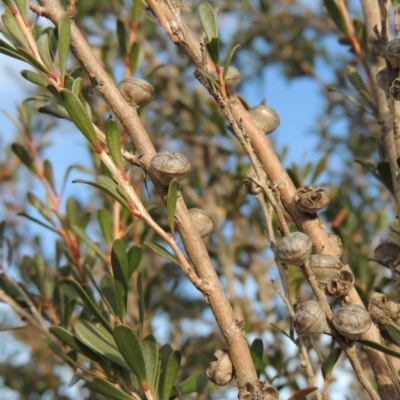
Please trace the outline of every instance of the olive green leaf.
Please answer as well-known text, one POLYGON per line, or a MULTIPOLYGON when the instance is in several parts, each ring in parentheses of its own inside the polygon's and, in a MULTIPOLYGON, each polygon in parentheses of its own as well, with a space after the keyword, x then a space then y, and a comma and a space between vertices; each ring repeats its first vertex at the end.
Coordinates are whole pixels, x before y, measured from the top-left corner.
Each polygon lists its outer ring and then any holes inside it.
POLYGON ((29 1, 27 0, 14 0, 15 3, 23 19, 26 20, 28 12, 29 1))
POLYGON ((34 67, 38 70, 46 74, 50 74, 50 73, 46 66, 39 61, 27 51, 23 48, 19 47, 17 49, 18 54, 24 58, 24 60, 34 67))
POLYGON ((364 345, 375 349, 384 353, 395 357, 400 358, 400 353, 388 348, 384 346, 379 343, 366 339, 361 339, 363 338, 356 340, 360 343, 364 345))
POLYGON ((32 172, 36 173, 36 169, 33 157, 31 155, 27 149, 27 148, 17 143, 13 143, 11 147, 13 151, 23 164, 27 166, 32 172))
POLYGON ((58 27, 58 49, 59 61, 61 76, 62 81, 64 81, 64 77, 66 72, 66 65, 70 46, 71 32, 71 21, 68 12, 64 12, 59 22, 58 27))
POLYGON ((330 353, 327 359, 324 363, 323 362, 321 367, 322 371, 322 374, 325 380, 330 378, 332 371, 342 352, 341 348, 339 347, 335 347, 330 353))
POLYGON ((150 242, 143 243, 157 253, 169 260, 179 265, 180 265, 178 260, 171 254, 162 246, 156 243, 150 242))
POLYGON ((102 378, 95 377, 92 382, 87 384, 87 386, 95 391, 104 395, 114 400, 132 400, 132 396, 129 395, 118 388, 110 382, 102 378))
POLYGON ((148 335, 143 339, 142 344, 142 352, 145 364, 147 381, 151 391, 155 394, 157 391, 158 379, 157 379, 159 372, 160 367, 159 362, 159 357, 157 341, 153 335, 148 335))
POLYGON ((390 323, 386 325, 387 330, 390 336, 397 345, 400 346, 400 329, 397 325, 393 323, 390 323))
POLYGON ((161 372, 159 388, 158 389, 160 400, 169 400, 171 394, 173 390, 175 381, 178 373, 181 359, 181 353, 175 350, 171 352, 169 347, 167 351, 163 351, 164 346, 160 349, 161 361, 161 372))
POLYGON ((119 325, 114 328, 113 334, 115 342, 120 352, 123 356, 126 362, 139 380, 144 391, 149 390, 146 374, 146 370, 145 363, 140 343, 134 331, 129 327, 125 325, 119 325))
POLYGON ((104 239, 107 245, 110 245, 112 241, 112 222, 110 213, 106 209, 102 208, 100 208, 97 213, 98 220, 103 236, 104 239))
POLYGON ((167 199, 167 211, 169 226, 171 230, 173 235, 174 235, 174 217, 176 208, 177 200, 178 186, 178 182, 176 178, 175 178, 173 179, 172 179, 169 185, 167 199))
POLYGON ((111 157, 115 163, 115 164, 122 172, 123 166, 121 152, 121 141, 119 129, 118 124, 116 120, 111 118, 106 121, 106 142, 110 152, 111 157))
POLYGON ((136 42, 134 42, 131 47, 129 55, 129 59, 131 71, 132 74, 136 71, 143 56, 143 50, 141 46, 136 42))
POLYGON ((218 28, 215 11, 214 10, 210 3, 206 2, 200 4, 198 9, 199 11, 200 18, 207 36, 208 42, 206 45, 210 55, 215 65, 219 65, 219 49, 220 45, 218 28))
POLYGON ((114 314, 119 316, 120 314, 115 285, 114 279, 107 273, 105 273, 101 279, 100 288, 101 286, 101 291, 103 295, 106 299, 114 314))
POLYGON ((232 47, 227 56, 224 64, 223 71, 223 78, 225 79, 228 72, 229 67, 231 63, 233 57, 238 48, 242 47, 238 44, 233 47, 232 47))
POLYGON ((49 38, 48 34, 42 34, 37 41, 37 44, 40 56, 43 62, 50 72, 51 71, 53 70, 53 61, 50 54, 50 49, 49 38))
POLYGON ((36 73, 32 71, 28 70, 22 70, 20 73, 25 79, 39 86, 46 87, 47 87, 48 83, 48 82, 43 76, 36 73))
POLYGON ((43 164, 44 172, 45 177, 48 182, 53 190, 55 191, 55 184, 53 170, 52 165, 50 161, 46 159, 43 164))
POLYGON ((33 217, 28 214, 22 212, 17 214, 17 215, 22 216, 36 223, 45 228, 50 230, 51 231, 55 233, 60 234, 59 232, 49 225, 48 225, 37 219, 33 217))
POLYGON ((117 19, 117 23, 116 30, 118 40, 121 54, 122 58, 126 58, 127 48, 127 35, 124 22, 120 19, 117 19))
POLYGON ((4 40, 0 39, 0 53, 4 54, 13 58, 26 62, 26 59, 19 55, 17 51, 14 47, 10 45, 6 42, 4 40))
POLYGON ((81 103, 78 97, 71 91, 67 89, 62 89, 60 93, 65 107, 72 120, 78 128, 94 147, 99 144, 99 142, 96 133, 91 120, 85 109, 81 103))
POLYGON ((207 375, 205 371, 201 371, 187 378, 179 387, 179 391, 181 395, 185 395, 200 391, 201 390, 207 385, 208 381, 207 375))
POLYGON ((144 250, 140 247, 136 246, 133 246, 129 249, 128 254, 128 269, 129 267, 128 274, 129 279, 135 271, 136 271, 139 266, 142 259, 143 251, 144 250))
POLYGON ((2 16, 1 18, 4 25, 8 31, 17 41, 21 45, 26 48, 30 48, 27 40, 24 34, 14 16, 9 12, 5 12, 2 16))
POLYGON ((256 338, 252 343, 250 349, 252 360, 256 370, 258 378, 260 376, 262 369, 262 361, 264 349, 263 343, 262 339, 258 338, 256 338))
POLYGON ((344 17, 341 10, 336 1, 337 0, 324 0, 324 5, 328 13, 328 14, 332 20, 341 31, 347 36, 350 34, 344 17))

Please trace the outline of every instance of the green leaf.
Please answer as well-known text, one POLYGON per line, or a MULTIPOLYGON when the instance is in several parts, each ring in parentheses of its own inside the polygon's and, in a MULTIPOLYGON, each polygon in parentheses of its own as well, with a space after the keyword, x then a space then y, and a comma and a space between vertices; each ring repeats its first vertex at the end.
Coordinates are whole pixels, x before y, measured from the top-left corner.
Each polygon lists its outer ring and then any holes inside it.
POLYGON ((50 161, 46 159, 43 166, 44 168, 44 175, 47 181, 50 185, 54 192, 56 190, 55 185, 53 170, 52 165, 50 161))
POLYGON ((377 166, 377 170, 380 178, 380 180, 387 188, 393 195, 394 191, 392 177, 389 162, 385 160, 383 161, 378 162, 377 166))
POLYGON ((68 198, 66 205, 66 215, 68 222, 70 226, 78 225, 78 219, 79 207, 77 202, 75 198, 71 196, 71 197, 68 198))
POLYGON ((26 62, 27 62, 38 70, 48 75, 50 74, 50 73, 46 66, 39 61, 27 51, 23 48, 19 47, 17 49, 18 54, 24 58, 26 62))
POLYGON ((319 161, 315 168, 314 172, 311 179, 311 183, 313 183, 317 180, 321 173, 325 171, 327 163, 327 156, 323 156, 319 161))
POLYGON ((167 202, 167 211, 169 226, 171 230, 173 235, 174 235, 174 218, 176 207, 177 200, 178 186, 178 182, 176 178, 172 179, 169 185, 168 191, 167 202))
POLYGON ((123 171, 124 169, 122 161, 121 150, 121 141, 119 129, 118 124, 116 120, 111 118, 107 120, 106 125, 106 142, 110 152, 111 157, 115 163, 119 170, 123 171))
POLYGON ((39 86, 46 87, 47 87, 48 83, 48 81, 42 76, 32 71, 28 70, 22 70, 20 73, 25 79, 39 86))
POLYGON ((220 87, 220 85, 218 81, 208 72, 204 70, 199 69, 195 70, 198 72, 209 80, 215 87, 219 89, 220 87))
POLYGON ((101 286, 101 291, 113 311, 114 314, 119 316, 120 314, 117 297, 115 287, 115 283, 113 278, 107 273, 105 273, 101 279, 100 288, 101 286))
POLYGON ((24 62, 28 61, 27 60, 18 54, 18 53, 14 47, 10 46, 4 41, 0 39, 0 53, 4 54, 8 56, 24 62))
POLYGON ((53 61, 50 54, 50 49, 49 38, 47 34, 44 34, 39 37, 37 44, 40 56, 43 62, 50 72, 54 69, 53 62, 53 61))
MULTIPOLYGON (((161 367, 161 373, 159 390, 160 400, 168 400, 173 390, 175 381, 179 370, 181 359, 181 353, 177 350, 170 352, 169 357, 161 357, 162 364, 161 367)), ((160 353, 162 349, 161 347, 160 353)))
POLYGON ((70 46, 71 32, 71 21, 68 12, 64 12, 59 22, 58 27, 58 47, 59 61, 61 76, 62 81, 64 81, 64 77, 66 72, 66 65, 70 46))
POLYGON ((93 314, 110 333, 112 332, 111 326, 100 311, 98 307, 88 295, 80 284, 76 281, 72 279, 64 279, 63 282, 70 285, 76 291, 83 302, 93 314))
POLYGON ((205 371, 201 371, 187 378, 179 387, 179 392, 183 395, 192 394, 190 393, 198 392, 201 390, 207 385, 208 381, 207 375, 205 371))
POLYGON ((140 247, 136 246, 133 246, 129 249, 128 254, 128 277, 130 278, 132 275, 138 268, 142 259, 143 251, 144 250, 140 247))
POLYGON ((350 34, 344 17, 336 1, 337 0, 324 0, 324 4, 327 10, 328 14, 337 27, 347 36, 350 36, 350 34))
POLYGON ((11 147, 13 151, 23 164, 27 166, 29 170, 30 170, 34 173, 36 173, 36 168, 33 157, 32 157, 27 148, 17 143, 13 143, 11 147))
POLYGON ((62 89, 60 93, 65 107, 72 120, 85 136, 93 146, 97 146, 99 143, 93 124, 90 118, 85 109, 81 103, 79 99, 74 93, 67 89, 62 89))
POLYGON ((205 2, 200 4, 198 9, 200 17, 202 23, 208 39, 207 48, 213 61, 215 65, 219 65, 219 50, 220 44, 219 37, 218 28, 215 11, 214 10, 210 3, 205 2))
POLYGON ((36 195, 31 192, 27 192, 27 199, 32 206, 36 208, 43 217, 50 221, 52 217, 51 210, 48 206, 43 203, 36 195))
POLYGON ((258 338, 256 338, 252 343, 250 349, 252 360, 256 370, 258 378, 260 376, 262 369, 262 361, 264 349, 263 343, 262 339, 258 338))
POLYGON ((228 54, 224 64, 223 71, 223 77, 225 81, 226 75, 227 73, 233 57, 238 48, 242 47, 238 44, 231 48, 231 49, 228 54))
POLYGON ((121 239, 116 239, 113 244, 111 254, 111 263, 113 271, 116 292, 119 306, 120 314, 122 321, 125 321, 126 317, 127 296, 128 292, 128 259, 125 244, 121 239))
POLYGON ((137 377, 141 384, 144 391, 148 391, 149 389, 146 376, 146 370, 145 363, 140 343, 135 333, 132 329, 125 325, 119 325, 115 327, 113 332, 115 341, 117 346, 124 358, 126 362, 137 377))
POLYGON ((215 65, 219 65, 220 49, 220 43, 219 38, 212 38, 210 42, 206 44, 206 46, 211 58, 213 61, 215 65))
POLYGON ((104 357, 112 361, 123 368, 129 369, 129 367, 120 353, 112 336, 106 331, 102 330, 94 324, 86 320, 77 320, 74 326, 75 335, 78 339, 92 350, 104 357))
POLYGON ((356 340, 360 343, 364 345, 375 349, 384 353, 395 357, 400 358, 400 353, 386 347, 378 343, 367 339, 361 339, 363 338, 356 340))
POLYGON ((96 352, 92 351, 91 349, 81 342, 69 332, 65 329, 57 326, 51 326, 49 329, 52 334, 65 345, 66 345, 75 351, 83 355, 88 358, 93 360, 97 362, 101 362, 104 360, 99 356, 98 356, 96 352))
POLYGON ((15 3, 20 13, 24 20, 28 19, 27 18, 28 10, 29 3, 28 0, 14 0, 15 3))
POLYGON ((87 386, 95 391, 115 400, 132 400, 132 396, 129 395, 118 388, 108 381, 102 378, 95 377, 92 382, 87 384, 87 386))
POLYGON ((144 301, 143 280, 143 276, 142 273, 139 273, 137 277, 137 286, 138 300, 139 318, 140 326, 143 327, 144 321, 144 317, 145 313, 144 310, 145 306, 144 301))
POLYGON ((143 50, 137 42, 135 42, 131 47, 129 57, 130 66, 132 75, 137 69, 142 56, 143 50))
POLYGON ((341 348, 339 347, 335 347, 330 353, 326 361, 322 365, 322 374, 324 378, 325 381, 327 379, 325 378, 330 378, 332 371, 342 352, 341 348))
POLYGON ((76 183, 85 183, 95 187, 107 193, 121 204, 128 210, 130 210, 129 206, 125 199, 121 196, 117 190, 117 183, 107 176, 105 175, 101 175, 96 177, 98 182, 94 182, 78 179, 71 182, 76 183))
POLYGON ((397 325, 393 323, 390 323, 386 325, 387 330, 391 338, 393 339, 394 343, 400 346, 400 329, 397 325))
POLYGON ((180 265, 179 261, 162 246, 156 243, 150 242, 145 242, 144 244, 160 255, 173 262, 179 265, 180 265))
POLYGON ((142 352, 146 369, 146 373, 147 381, 152 392, 156 394, 158 382, 157 379, 159 368, 159 357, 157 341, 153 335, 148 335, 143 339, 142 344, 142 352))
POLYGON ((105 241, 108 246, 111 244, 112 240, 112 221, 110 213, 106 209, 102 208, 98 210, 97 215, 100 227, 105 241))
POLYGON ((118 40, 122 58, 126 58, 127 48, 127 35, 124 22, 122 20, 118 19, 117 20, 117 25, 116 29, 117 35, 118 40))
POLYGON ((5 12, 2 16, 1 18, 4 25, 8 31, 17 41, 21 45, 26 48, 30 48, 27 40, 23 32, 19 26, 18 23, 13 15, 9 12, 5 12))
POLYGON ((352 85, 358 92, 363 91, 368 92, 368 90, 363 81, 361 77, 353 66, 349 65, 346 69, 346 73, 347 77, 352 85))
POLYGON ((60 234, 60 233, 49 225, 48 225, 37 219, 33 217, 28 214, 24 213, 19 213, 16 215, 22 216, 40 225, 41 226, 46 228, 55 233, 60 234))
POLYGON ((79 77, 75 79, 72 86, 72 91, 75 95, 79 97, 81 94, 82 85, 83 81, 81 77, 79 77))

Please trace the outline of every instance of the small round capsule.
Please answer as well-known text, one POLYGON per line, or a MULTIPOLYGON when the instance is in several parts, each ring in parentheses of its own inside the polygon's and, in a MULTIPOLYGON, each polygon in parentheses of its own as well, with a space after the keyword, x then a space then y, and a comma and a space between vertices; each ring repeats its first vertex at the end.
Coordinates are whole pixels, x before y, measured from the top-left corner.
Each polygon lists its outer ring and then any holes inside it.
POLYGON ((301 305, 300 305, 296 312, 294 322, 297 332, 301 335, 306 335, 315 334, 323 332, 326 326, 326 320, 324 311, 317 301, 309 301, 301 305))
POLYGON ((214 224, 213 221, 208 213, 203 210, 196 208, 195 208, 187 210, 192 221, 200 235, 202 239, 203 238, 207 236, 211 233, 214 228, 214 224))
POLYGON ((144 80, 137 78, 131 77, 123 80, 118 84, 118 88, 128 104, 135 108, 139 108, 143 107, 147 105, 154 100, 155 96, 154 90, 151 84, 144 80))
POLYGON ((162 152, 155 155, 152 159, 150 165, 153 172, 160 181, 165 185, 169 185, 170 181, 175 178, 179 180, 183 179, 190 171, 191 167, 189 162, 187 158, 182 154, 177 152, 162 152))
POLYGON ((249 109, 248 112, 251 116, 256 125, 266 134, 269 134, 275 131, 279 127, 280 123, 280 119, 277 113, 271 108, 264 105, 260 105, 249 109))
POLYGON ((305 234, 301 232, 294 232, 284 237, 278 245, 276 249, 276 254, 281 262, 293 265, 299 266, 303 264, 307 259, 311 253, 312 247, 312 241, 310 237, 305 234))

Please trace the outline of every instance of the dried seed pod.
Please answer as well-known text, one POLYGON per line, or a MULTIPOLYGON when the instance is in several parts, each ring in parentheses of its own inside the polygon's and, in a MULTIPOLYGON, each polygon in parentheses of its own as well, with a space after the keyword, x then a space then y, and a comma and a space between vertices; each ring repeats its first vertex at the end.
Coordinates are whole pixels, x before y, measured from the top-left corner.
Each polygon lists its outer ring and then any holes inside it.
POLYGON ((231 382, 233 378, 234 374, 234 370, 232 362, 229 356, 229 353, 227 349, 219 349, 215 351, 214 356, 216 359, 216 361, 210 362, 207 371, 207 375, 210 381, 219 386, 224 386, 231 382))
POLYGON ((343 251, 343 247, 342 242, 339 236, 334 234, 335 233, 329 233, 328 235, 330 243, 334 249, 337 256, 339 259, 342 255, 343 251))
POLYGON ((251 116, 256 125, 266 134, 270 134, 278 128, 280 124, 280 119, 277 113, 271 108, 264 105, 260 105, 249 109, 248 112, 251 116))
POLYGON ((252 168, 247 171, 246 176, 246 177, 243 182, 243 187, 246 192, 247 193, 255 196, 259 194, 263 191, 261 187, 257 185, 254 181, 258 179, 255 173, 254 168, 252 168))
POLYGON ((163 184, 168 185, 173 178, 180 180, 184 178, 190 171, 191 167, 189 162, 187 158, 182 154, 177 152, 162 152, 157 154, 152 158, 151 163, 151 168, 154 174, 163 184))
POLYGON ((343 307, 336 313, 332 320, 333 325, 340 334, 350 340, 355 340, 362 336, 366 332, 371 328, 372 322, 371 318, 368 312, 361 305, 352 304, 343 307))
POLYGON ((400 69, 400 39, 398 38, 397 38, 390 41, 386 44, 384 48, 384 52, 385 56, 390 63, 393 69, 400 69))
POLYGON ((273 386, 268 382, 258 382, 258 384, 255 384, 248 382, 239 390, 238 397, 239 400, 263 399, 264 400, 278 400, 279 394, 277 388, 273 386))
POLYGON ((392 96, 394 100, 399 101, 400 99, 400 79, 396 78, 397 79, 394 79, 389 89, 389 92, 391 96, 392 96))
MULTIPOLYGON (((234 93, 234 91, 236 87, 240 81, 241 77, 241 74, 238 69, 232 66, 229 66, 225 79, 225 90, 227 95, 229 96, 234 93)), ((212 74, 212 75, 217 82, 218 80, 218 76, 215 70, 212 74)))
POLYGON ((390 83, 388 77, 388 73, 386 68, 385 68, 381 70, 376 74, 376 80, 378 84, 379 87, 386 92, 389 90, 390 83))
POLYGON ((317 301, 309 301, 299 306, 296 312, 294 322, 297 332, 301 335, 306 335, 319 333, 323 332, 326 326, 326 320, 324 311, 317 301))
POLYGON ((400 318, 400 305, 392 301, 388 301, 385 295, 381 293, 373 293, 369 301, 368 310, 374 322, 384 324, 399 320, 400 318))
POLYGON ((374 251, 374 258, 383 264, 387 266, 390 264, 394 264, 394 265, 398 263, 400 259, 400 247, 398 244, 388 241, 383 241, 378 245, 374 251))
POLYGON ((145 106, 154 100, 155 94, 154 90, 151 84, 146 81, 142 79, 131 77, 123 80, 118 84, 118 88, 125 99, 132 107, 136 108, 140 108, 145 106))
POLYGON ((328 192, 324 188, 320 187, 314 188, 311 184, 299 189, 296 192, 294 199, 299 209, 304 212, 309 213, 314 213, 318 211, 327 206, 330 200, 328 192))
POLYGON ((348 265, 345 265, 332 280, 327 283, 326 290, 326 294, 332 296, 337 297, 337 298, 346 296, 350 291, 354 285, 355 279, 354 274, 348 265))
POLYGON ((332 256, 328 254, 313 254, 308 258, 307 263, 312 269, 315 275, 317 282, 325 287, 338 273, 342 267, 342 265, 337 259, 332 256))
POLYGON ((189 214, 190 217, 197 230, 202 238, 206 237, 208 235, 213 231, 214 225, 213 221, 208 213, 203 210, 195 208, 188 210, 189 214))
POLYGON ((301 232, 294 232, 284 237, 278 245, 276 249, 276 254, 281 262, 293 265, 299 266, 304 263, 311 253, 312 247, 312 241, 310 237, 305 234, 301 232))

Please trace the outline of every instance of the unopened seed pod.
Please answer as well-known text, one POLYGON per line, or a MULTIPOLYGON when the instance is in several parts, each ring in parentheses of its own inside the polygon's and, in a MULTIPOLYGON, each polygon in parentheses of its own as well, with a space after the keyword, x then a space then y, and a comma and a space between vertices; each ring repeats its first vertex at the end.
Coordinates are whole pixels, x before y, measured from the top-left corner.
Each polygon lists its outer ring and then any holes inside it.
POLYGON ((123 80, 118 84, 118 88, 125 99, 131 106, 136 108, 140 108, 145 106, 154 100, 155 94, 154 90, 151 84, 146 81, 142 79, 130 77, 123 80))
POLYGON ((224 386, 231 382, 233 378, 234 374, 234 370, 232 362, 229 356, 229 353, 227 349, 219 349, 215 351, 214 356, 216 359, 216 361, 210 362, 207 371, 207 375, 210 381, 219 386, 224 386))
POLYGON ((342 242, 339 236, 333 233, 328 233, 328 237, 331 244, 338 258, 340 258, 342 255, 343 251, 343 247, 342 242))
POLYGON ((271 108, 264 105, 260 105, 249 109, 248 112, 251 116, 256 125, 266 134, 270 134, 278 128, 280 124, 280 119, 277 113, 271 108))
POLYGON ((308 213, 313 213, 317 212, 328 205, 330 200, 328 192, 324 188, 320 187, 314 188, 311 184, 297 190, 294 199, 298 208, 302 211, 308 213))
POLYGON ((296 312, 294 322, 297 332, 301 335, 306 335, 319 333, 323 332, 326 326, 326 320, 324 311, 317 301, 309 301, 299 306, 296 312))
POLYGON ((151 169, 156 176, 163 184, 168 185, 171 180, 175 178, 179 180, 183 179, 190 171, 191 167, 189 162, 187 158, 182 154, 177 152, 162 152, 155 155, 152 159, 150 165, 151 165, 151 169))
POLYGON ((325 285, 333 279, 338 273, 342 267, 342 265, 337 259, 332 256, 328 254, 313 254, 308 258, 307 262, 313 271, 315 275, 317 282, 321 285, 325 285))
MULTIPOLYGON (((240 81, 241 77, 241 74, 238 69, 232 66, 229 66, 227 73, 225 77, 225 89, 226 93, 228 96, 234 93, 234 91, 236 87, 240 81)), ((218 81, 218 76, 215 70, 212 74, 213 78, 217 81, 218 81)))
POLYGON ((373 321, 377 323, 386 324, 400 319, 400 305, 392 301, 388 301, 385 295, 381 293, 373 293, 369 301, 368 310, 370 314, 373 321))
POLYGON ((243 187, 246 192, 247 193, 255 196, 259 194, 263 191, 261 187, 256 184, 255 182, 257 179, 257 177, 255 173, 254 168, 252 168, 246 172, 246 177, 243 182, 243 187))
POLYGON ((374 251, 374 258, 383 264, 387 266, 390 264, 395 264, 399 262, 400 258, 400 247, 398 244, 388 241, 383 241, 378 245, 374 251))
POLYGON ((387 68, 385 68, 381 70, 376 74, 376 80, 378 84, 379 87, 386 92, 389 90, 390 84, 388 77, 388 75, 387 68))
POLYGON ((332 322, 337 331, 343 336, 350 340, 355 340, 359 338, 366 332, 371 328, 372 322, 371 318, 369 314, 364 307, 355 304, 351 304, 343 307, 333 316, 332 322))
POLYGON ((195 208, 188 210, 189 215, 195 227, 199 233, 202 238, 206 237, 208 235, 213 231, 214 225, 213 221, 208 213, 203 210, 195 208))
POLYGON ((346 296, 350 291, 354 285, 355 279, 354 274, 348 265, 342 266, 342 268, 335 277, 334 277, 327 283, 326 290, 326 294, 338 298, 346 296))
POLYGON ((398 38, 397 38, 390 41, 386 44, 384 48, 384 52, 385 56, 390 63, 393 69, 400 69, 400 39, 398 38))
POLYGON ((294 232, 284 237, 278 245, 276 249, 276 254, 281 262, 289 264, 298 266, 302 265, 311 253, 312 247, 312 241, 310 237, 305 234, 301 232, 294 232))

